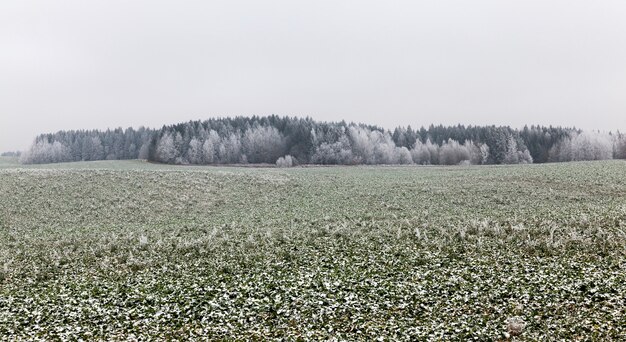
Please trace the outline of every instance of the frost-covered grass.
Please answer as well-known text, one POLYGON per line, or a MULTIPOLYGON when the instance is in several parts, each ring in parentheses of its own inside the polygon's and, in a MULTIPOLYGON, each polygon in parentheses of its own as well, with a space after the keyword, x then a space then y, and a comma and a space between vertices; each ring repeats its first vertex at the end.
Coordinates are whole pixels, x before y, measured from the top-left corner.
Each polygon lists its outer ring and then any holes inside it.
POLYGON ((626 337, 626 163, 621 161, 511 166, 457 167, 350 167, 267 169, 163 166, 134 160, 21 167, 6 162, 0 171, 0 339, 78 339, 92 340, 201 339, 372 340, 378 338, 408 340, 498 340, 522 330, 515 340, 619 340, 626 337))
POLYGON ((19 167, 18 157, 6 157, 0 156, 0 169, 6 168, 10 168, 19 167))

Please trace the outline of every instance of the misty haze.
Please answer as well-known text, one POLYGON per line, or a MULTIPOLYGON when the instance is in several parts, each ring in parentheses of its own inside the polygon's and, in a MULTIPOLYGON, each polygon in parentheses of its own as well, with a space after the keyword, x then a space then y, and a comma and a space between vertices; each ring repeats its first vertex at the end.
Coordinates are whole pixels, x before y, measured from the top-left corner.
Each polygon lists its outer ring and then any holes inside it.
POLYGON ((85 340, 89 341, 164 340, 432 341, 621 340, 626 336, 626 80, 626 3, 619 1, 439 1, 435 2, 317 1, 66 1, 62 2, 6 0, 0 4, 0 274, 0 340, 85 340))

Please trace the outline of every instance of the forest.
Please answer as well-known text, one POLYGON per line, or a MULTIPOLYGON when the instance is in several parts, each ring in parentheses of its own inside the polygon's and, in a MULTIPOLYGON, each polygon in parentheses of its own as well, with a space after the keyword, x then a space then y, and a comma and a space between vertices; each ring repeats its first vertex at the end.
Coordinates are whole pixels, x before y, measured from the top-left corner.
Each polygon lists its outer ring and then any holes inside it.
POLYGON ((321 122, 308 118, 271 116, 230 117, 188 122, 165 126, 160 129, 138 128, 99 130, 73 130, 39 135, 28 150, 21 153, 20 162, 26 164, 53 163, 79 161, 138 159, 170 164, 275 164, 281 168, 302 164, 348 165, 403 164, 440 165, 475 164, 510 164, 560 162, 586 160, 626 159, 626 137, 621 133, 606 133, 583 131, 573 128, 533 126, 516 129, 506 126, 455 126, 431 125, 427 128, 398 127, 391 131, 372 125, 341 122, 321 122))

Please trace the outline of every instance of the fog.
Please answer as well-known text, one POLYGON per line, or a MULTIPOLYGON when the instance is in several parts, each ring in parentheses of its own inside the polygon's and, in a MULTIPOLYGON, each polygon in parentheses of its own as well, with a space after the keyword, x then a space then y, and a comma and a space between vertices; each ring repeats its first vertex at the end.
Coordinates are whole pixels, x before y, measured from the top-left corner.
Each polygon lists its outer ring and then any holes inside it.
POLYGON ((310 116, 318 120, 347 120, 383 126, 445 124, 491 124, 521 127, 525 124, 574 126, 589 130, 626 130, 626 2, 620 1, 426 1, 210 1, 65 1, 61 2, 3 0, 0 4, 0 151, 26 149, 37 134, 60 130, 147 126, 151 127, 217 116, 254 115, 281 115, 310 116))

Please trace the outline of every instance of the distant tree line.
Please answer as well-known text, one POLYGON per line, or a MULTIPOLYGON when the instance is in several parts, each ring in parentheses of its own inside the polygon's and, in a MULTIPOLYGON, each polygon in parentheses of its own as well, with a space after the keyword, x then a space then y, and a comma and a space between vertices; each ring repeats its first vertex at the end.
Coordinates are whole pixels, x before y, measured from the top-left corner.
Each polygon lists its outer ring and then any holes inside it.
POLYGON ((133 128, 101 131, 63 131, 38 136, 29 150, 21 155, 22 163, 45 163, 98 160, 139 159, 172 164, 218 164, 267 163, 285 167, 300 164, 419 164, 430 165, 536 163, 619 158, 626 158, 626 138, 621 134, 606 134, 559 127, 530 126, 519 130, 501 126, 432 126, 419 128, 399 127, 392 131, 369 125, 342 122, 320 122, 307 118, 279 117, 280 116, 217 118, 202 121, 193 121, 163 127, 159 129, 133 128))
POLYGON ((136 130, 132 128, 101 131, 95 130, 61 131, 56 133, 39 135, 29 149, 21 154, 20 161, 27 164, 68 162, 75 161, 113 160, 130 159, 147 159, 150 142, 157 131, 141 127, 136 130))
POLYGON ((0 156, 5 157, 20 157, 21 153, 20 151, 7 151, 9 152, 4 152, 0 154, 0 156))

